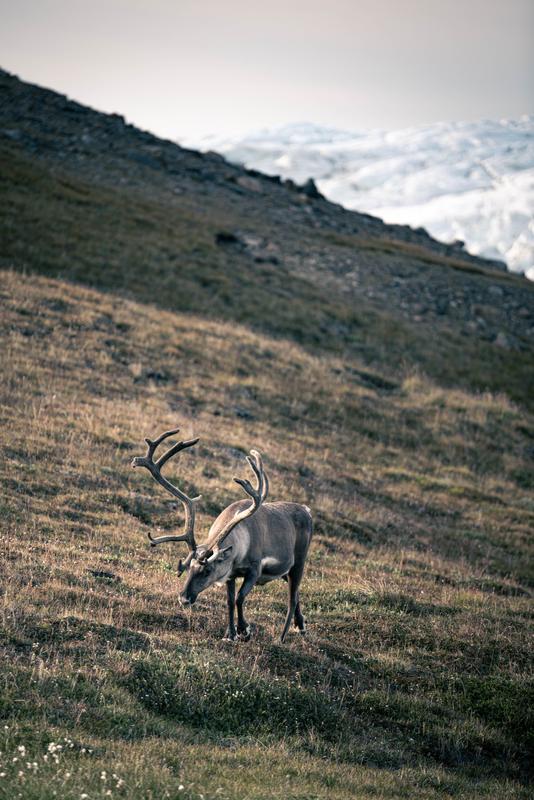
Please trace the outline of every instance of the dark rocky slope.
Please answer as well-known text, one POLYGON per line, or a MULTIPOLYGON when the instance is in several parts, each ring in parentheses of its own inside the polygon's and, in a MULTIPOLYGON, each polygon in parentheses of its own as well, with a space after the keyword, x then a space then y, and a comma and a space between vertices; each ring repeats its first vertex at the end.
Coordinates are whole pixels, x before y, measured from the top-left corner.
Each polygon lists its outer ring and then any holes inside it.
POLYGON ((22 82, 6 72, 0 72, 0 150, 2 157, 1 265, 55 275, 122 292, 160 305, 243 322, 270 333, 293 338, 310 347, 357 354, 373 366, 393 374, 400 364, 420 367, 440 382, 508 392, 516 399, 529 402, 534 328, 534 287, 522 278, 502 271, 500 264, 471 256, 458 247, 437 243, 422 230, 386 225, 376 218, 348 211, 321 198, 311 182, 302 187, 229 164, 220 155, 190 151, 127 124, 121 116, 99 113, 56 93, 22 82))

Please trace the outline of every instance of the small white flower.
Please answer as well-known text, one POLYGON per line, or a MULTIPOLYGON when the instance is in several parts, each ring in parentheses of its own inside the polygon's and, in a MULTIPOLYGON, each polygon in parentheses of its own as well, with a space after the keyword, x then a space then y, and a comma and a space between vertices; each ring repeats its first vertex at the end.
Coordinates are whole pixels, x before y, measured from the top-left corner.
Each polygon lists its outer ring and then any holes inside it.
POLYGON ((19 745, 17 749, 19 753, 23 756, 25 755, 26 751, 26 749, 24 745, 19 745))

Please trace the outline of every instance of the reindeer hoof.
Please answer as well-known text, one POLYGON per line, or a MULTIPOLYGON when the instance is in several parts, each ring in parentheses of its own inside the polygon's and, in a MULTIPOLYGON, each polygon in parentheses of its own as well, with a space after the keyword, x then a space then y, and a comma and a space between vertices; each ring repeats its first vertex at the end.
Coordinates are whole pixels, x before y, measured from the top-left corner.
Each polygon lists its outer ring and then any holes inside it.
POLYGON ((251 638, 251 628, 248 624, 245 630, 246 631, 238 631, 238 636, 237 638, 241 641, 249 641, 251 638))
POLYGON ((234 633, 233 635, 227 632, 224 636, 221 641, 226 642, 232 643, 236 643, 238 640, 238 635, 234 633))

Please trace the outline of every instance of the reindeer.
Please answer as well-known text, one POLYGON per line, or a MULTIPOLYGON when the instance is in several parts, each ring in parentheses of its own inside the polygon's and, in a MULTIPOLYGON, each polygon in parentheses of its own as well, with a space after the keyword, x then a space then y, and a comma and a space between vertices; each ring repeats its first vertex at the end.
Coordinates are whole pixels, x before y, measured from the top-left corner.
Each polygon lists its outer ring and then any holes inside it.
POLYGON ((195 505, 201 497, 191 498, 161 474, 163 465, 180 451, 193 446, 198 442, 198 438, 177 442, 154 462, 155 451, 164 440, 178 433, 178 428, 162 433, 156 440, 145 439, 148 448, 146 456, 134 457, 132 467, 146 467, 157 482, 182 502, 185 510, 184 532, 179 535, 168 535, 154 538, 149 531, 148 536, 153 547, 164 542, 186 542, 190 549, 185 561, 179 560, 178 575, 187 572, 187 578, 180 597, 183 606, 192 606, 200 593, 213 584, 226 583, 227 592, 228 624, 224 639, 229 641, 250 640, 251 628, 245 619, 243 609, 245 598, 256 584, 262 585, 279 577, 288 583, 288 609, 280 640, 284 641, 292 619, 301 634, 305 634, 305 621, 300 608, 299 589, 312 533, 312 521, 310 509, 306 506, 291 502, 265 502, 269 488, 260 453, 252 449, 246 459, 256 478, 255 488, 247 479, 233 478, 251 498, 236 501, 223 510, 212 524, 204 544, 197 545, 195 539, 195 505), (236 581, 239 577, 244 579, 235 600, 236 581), (233 618, 237 606, 237 629, 233 618))

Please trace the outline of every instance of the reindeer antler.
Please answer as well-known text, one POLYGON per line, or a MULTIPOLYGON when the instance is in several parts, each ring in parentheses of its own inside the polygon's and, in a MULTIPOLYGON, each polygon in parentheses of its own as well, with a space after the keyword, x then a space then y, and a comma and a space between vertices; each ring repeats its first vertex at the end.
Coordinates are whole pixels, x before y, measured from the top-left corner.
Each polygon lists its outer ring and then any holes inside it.
POLYGON ((196 544, 194 536, 195 514, 194 503, 200 500, 200 496, 191 498, 165 478, 161 473, 161 469, 167 461, 183 449, 193 446, 198 442, 199 438, 179 442, 170 447, 155 463, 153 457, 157 448, 163 441, 179 432, 179 427, 163 433, 154 440, 144 438, 147 445, 147 456, 134 457, 131 463, 132 467, 144 467, 148 469, 156 481, 183 503, 185 511, 185 520, 184 533, 180 535, 168 535, 154 538, 149 531, 148 535, 152 547, 164 542, 175 541, 186 541, 192 554, 196 549, 196 544))
POLYGON ((263 466, 262 458, 259 452, 255 450, 250 450, 250 456, 245 457, 248 463, 254 473, 257 480, 257 488, 253 487, 251 483, 246 479, 242 479, 234 477, 234 481, 242 486, 245 491, 252 499, 250 506, 239 512, 218 532, 216 538, 208 544, 211 551, 218 549, 223 541, 237 524, 255 513, 265 500, 268 494, 269 486, 268 478, 265 474, 263 466))

